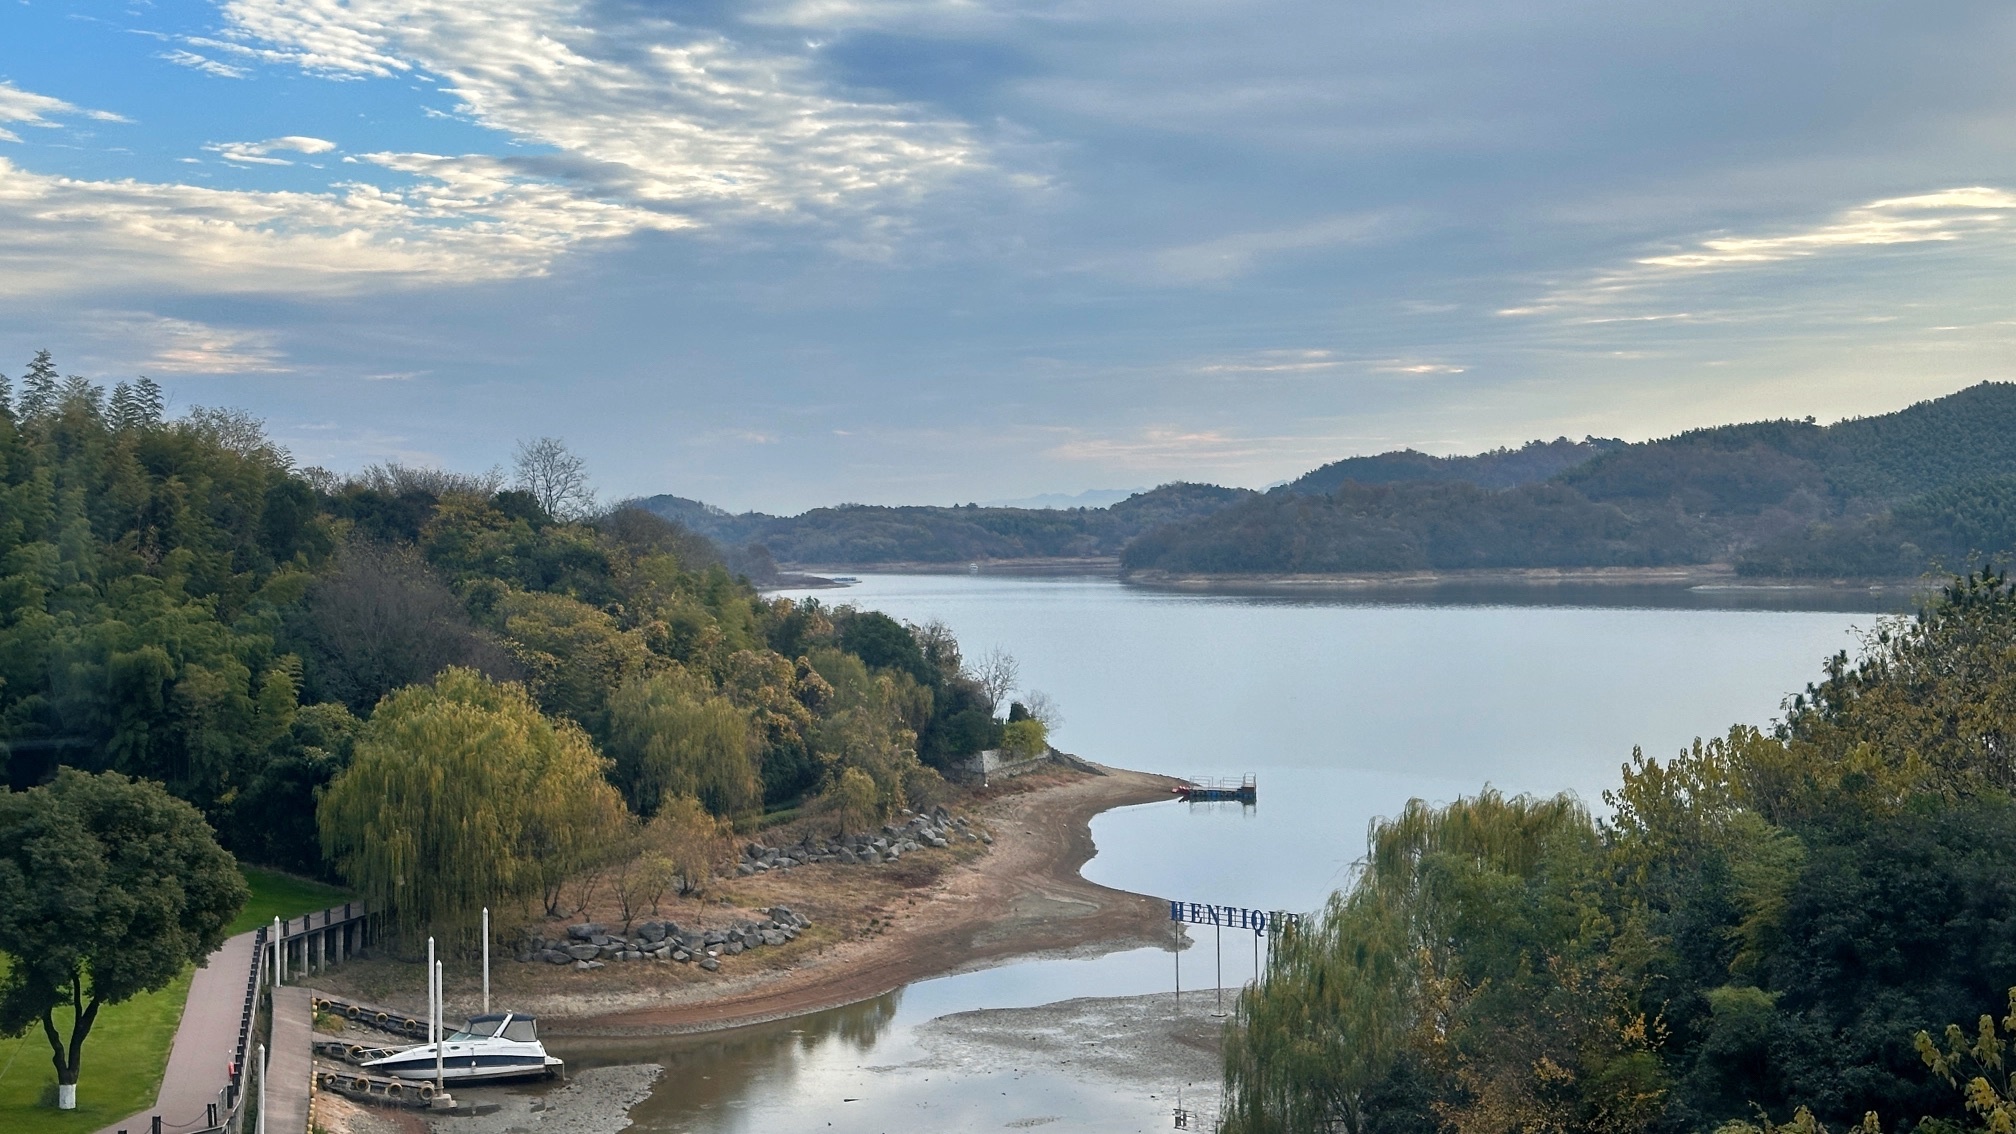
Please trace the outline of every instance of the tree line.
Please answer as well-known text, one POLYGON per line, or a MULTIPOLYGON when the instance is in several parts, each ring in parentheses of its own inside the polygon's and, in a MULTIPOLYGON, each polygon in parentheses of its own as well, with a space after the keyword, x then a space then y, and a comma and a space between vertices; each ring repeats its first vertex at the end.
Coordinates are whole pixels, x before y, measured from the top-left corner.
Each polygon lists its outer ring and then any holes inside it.
POLYGON ((59 371, 42 351, 16 386, 0 375, 0 741, 5 747, 0 842, 0 1036, 39 1026, 49 1043, 62 1106, 73 1106, 84 1044, 101 1008, 162 987, 216 948, 248 894, 233 857, 346 882, 395 916, 395 926, 471 940, 479 909, 521 900, 529 912, 571 913, 569 885, 605 869, 622 875, 621 901, 702 885, 732 824, 795 805, 859 827, 938 801, 945 771, 983 747, 1041 748, 1045 723, 1015 702, 1013 662, 998 654, 969 662, 944 625, 908 626, 878 612, 763 597, 709 539, 636 506, 598 507, 581 459, 552 438, 521 444, 513 478, 382 465, 348 477, 299 467, 244 413, 200 407, 171 419, 160 387, 144 378, 107 388, 59 371))
POLYGON ((1725 562, 1752 576, 1912 577, 1933 570, 1959 570, 2016 553, 2016 384, 1986 383, 1892 413, 1819 426, 1810 419, 1769 421, 1696 430, 1644 443, 1565 439, 1463 458, 1437 458, 1405 451, 1332 463, 1287 485, 1143 532, 1121 554, 1130 570, 1178 572, 1345 572, 1435 568, 1641 566, 1725 562))
POLYGON ((961 506, 891 506, 845 505, 814 509, 790 518, 754 513, 736 515, 689 499, 664 494, 639 501, 638 505, 746 553, 793 564, 834 566, 898 562, 952 563, 996 559, 1117 556, 1132 538, 1159 526, 1206 515, 1252 494, 1247 490, 1178 482, 1137 494, 1106 508, 1055 509, 961 506))
POLYGON ((943 626, 910 627, 877 612, 764 598, 707 538, 635 506, 595 507, 577 457, 547 441, 521 446, 516 479, 383 465, 349 477, 297 466, 244 414, 199 408, 169 419, 158 387, 145 379, 106 388, 58 372, 45 351, 18 384, 0 383, 0 721, 9 786, 26 790, 67 767, 154 779, 198 809, 239 857, 315 876, 337 875, 358 851, 361 828, 335 833, 317 816, 392 754, 439 747, 438 780, 397 789, 437 793, 485 750, 469 737, 496 734, 527 761, 520 784, 606 784, 567 792, 570 806, 605 806, 647 822, 674 800, 689 799, 725 821, 817 799, 855 769, 872 785, 875 814, 931 800, 955 762, 1004 740, 1002 690, 989 691, 943 626))
POLYGON ((2016 1018, 2016 648, 2016 584, 1986 572, 1957 580, 1914 619, 1880 627, 1857 659, 1838 654, 1770 731, 1741 726, 1663 761, 1635 753, 1599 816, 1571 797, 1507 797, 1488 789, 1443 808, 1417 802, 1374 826, 1356 880, 1303 929, 1281 937, 1263 979, 1243 995, 1226 1046, 1226 1126, 1232 1132, 1600 1131, 1909 1130, 2005 1129, 2014 1116, 2002 1057, 2016 1018))

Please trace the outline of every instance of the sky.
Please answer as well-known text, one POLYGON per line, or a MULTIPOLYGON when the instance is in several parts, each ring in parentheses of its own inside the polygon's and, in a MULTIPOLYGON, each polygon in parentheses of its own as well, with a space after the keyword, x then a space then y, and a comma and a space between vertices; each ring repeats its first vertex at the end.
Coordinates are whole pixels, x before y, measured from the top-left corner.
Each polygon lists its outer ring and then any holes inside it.
POLYGON ((954 503, 1197 480, 1259 487, 1344 456, 1411 447, 1446 455, 1564 435, 1645 438, 1733 420, 1879 413, 2011 373, 2016 336, 2016 7, 2006 3, 1642 2, 1630 0, 616 0, 0 1, 0 372, 17 377, 35 349, 97 381, 153 376, 178 404, 249 410, 301 463, 345 472, 386 460, 475 471, 507 463, 518 440, 555 435, 584 456, 605 499, 664 492, 777 513, 836 503, 954 503))

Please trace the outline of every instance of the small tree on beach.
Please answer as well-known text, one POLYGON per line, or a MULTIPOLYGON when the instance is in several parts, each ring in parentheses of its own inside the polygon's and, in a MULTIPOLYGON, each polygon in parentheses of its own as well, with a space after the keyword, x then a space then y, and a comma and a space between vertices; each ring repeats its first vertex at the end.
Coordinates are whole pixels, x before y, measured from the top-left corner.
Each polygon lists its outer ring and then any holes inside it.
POLYGON ((839 833, 867 830, 880 818, 879 794, 873 779, 864 771, 851 767, 843 769, 834 783, 825 794, 823 801, 825 810, 834 818, 839 833))
POLYGON ((713 816, 696 800, 689 796, 675 796, 668 799, 645 830, 646 856, 659 858, 666 873, 666 886, 676 883, 681 895, 698 891, 712 878, 714 866, 729 826, 713 816))
POLYGON ((243 878, 198 811, 157 784, 110 773, 94 776, 63 768, 52 783, 23 792, 0 792, 0 949, 12 959, 0 986, 0 1036, 16 1037, 38 1022, 51 1047, 61 1109, 75 1109, 83 1046, 102 1007, 163 988, 192 963, 200 963, 222 943, 225 928, 250 896, 243 878))
POLYGON ((654 903, 652 888, 653 879, 644 862, 644 845, 639 827, 633 818, 626 823, 624 833, 610 844, 608 878, 612 895, 616 901, 626 935, 645 905, 654 903))

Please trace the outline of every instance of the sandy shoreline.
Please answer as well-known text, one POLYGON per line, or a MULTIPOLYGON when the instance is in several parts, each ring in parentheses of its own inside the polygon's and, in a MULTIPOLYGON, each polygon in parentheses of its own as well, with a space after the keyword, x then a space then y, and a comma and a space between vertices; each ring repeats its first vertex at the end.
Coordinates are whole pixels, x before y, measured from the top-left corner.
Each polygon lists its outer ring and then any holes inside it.
POLYGON ((868 940, 844 942, 806 956, 794 967, 675 991, 641 993, 634 999, 604 995, 583 1010, 557 1014, 547 1007, 541 1030, 556 1036, 668 1035, 710 1031, 777 1020, 871 999, 911 983, 1030 955, 1113 950, 1166 942, 1166 908, 1159 899, 1095 885, 1078 874, 1096 851, 1088 828, 1092 817, 1111 808, 1168 799, 1171 778, 1109 768, 1107 774, 1078 776, 995 801, 977 814, 994 834, 993 851, 914 895, 918 901, 885 933, 868 940))

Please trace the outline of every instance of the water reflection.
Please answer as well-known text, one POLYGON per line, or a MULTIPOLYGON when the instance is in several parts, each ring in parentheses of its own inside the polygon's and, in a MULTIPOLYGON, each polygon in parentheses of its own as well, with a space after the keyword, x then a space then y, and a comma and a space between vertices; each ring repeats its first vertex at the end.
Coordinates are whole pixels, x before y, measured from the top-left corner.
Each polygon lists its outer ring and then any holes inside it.
MULTIPOLYGON (((1508 791, 1576 791, 1593 804, 1636 744, 1661 753, 1737 722, 1763 723, 1872 617, 1907 605, 1899 593, 1586 587, 1457 592, 1207 595, 1147 591, 1104 577, 944 576, 865 576, 859 586, 815 597, 860 603, 915 622, 942 618, 975 653, 999 644, 1019 658, 1027 685, 1056 694, 1067 718, 1058 742, 1103 762, 1186 775, 1258 775, 1258 807, 1193 807, 1170 801, 1106 812, 1092 826, 1099 851, 1084 873, 1104 885, 1183 900, 1272 909, 1312 910, 1349 877, 1371 817, 1393 813, 1411 797, 1446 800, 1490 782, 1508 791)), ((1169 990, 1171 953, 1147 948, 1090 960, 1027 962, 910 986, 899 994, 795 1020, 691 1038, 566 1041, 555 1050, 577 1066, 657 1061, 667 1074, 634 1115, 642 1131, 704 1131, 974 1129, 1061 1122, 1074 1131, 1164 1129, 1169 1101, 1140 1084, 1101 1080, 1076 1068, 933 1049, 925 1022, 950 1012, 1169 990)), ((1183 957, 1186 987, 1217 968, 1208 934, 1183 957)), ((1227 948, 1227 980, 1246 978, 1249 943, 1227 948)))
MULTIPOLYGON (((868 1134, 923 1122, 925 1130, 994 1127, 1037 1119, 1067 1117, 1075 1130, 1126 1131, 1154 1128, 1167 1105, 1160 1088, 1075 1073, 1071 1066, 1036 1066, 1020 1053, 941 1049, 919 1030, 943 1015, 986 1007, 1028 1007, 1087 996, 1125 996, 1169 990, 1173 977, 1169 952, 1143 948, 1096 958, 1039 960, 927 981, 870 1001, 790 1020, 695 1036, 555 1039, 548 1045, 574 1069, 654 1062, 666 1070, 652 1096, 631 1112, 636 1131, 743 1133, 817 1129, 868 1134)), ((1244 952, 1228 950, 1239 962, 1227 979, 1244 979, 1244 952)), ((1197 1011, 1203 1011, 1210 993, 1198 990, 1197 1011)), ((1195 990, 1203 979, 1194 973, 1185 979, 1195 990)))
POLYGON ((574 1068, 655 1062, 665 1069, 658 1091, 631 1113, 637 1129, 674 1131, 690 1129, 741 1130, 738 1118, 754 1099, 778 1099, 814 1089, 811 1083, 833 1065, 859 1062, 875 1049, 879 1039, 896 1018, 903 993, 896 992, 868 1001, 800 1018, 691 1037, 579 1038, 556 1041, 551 1047, 574 1068))

